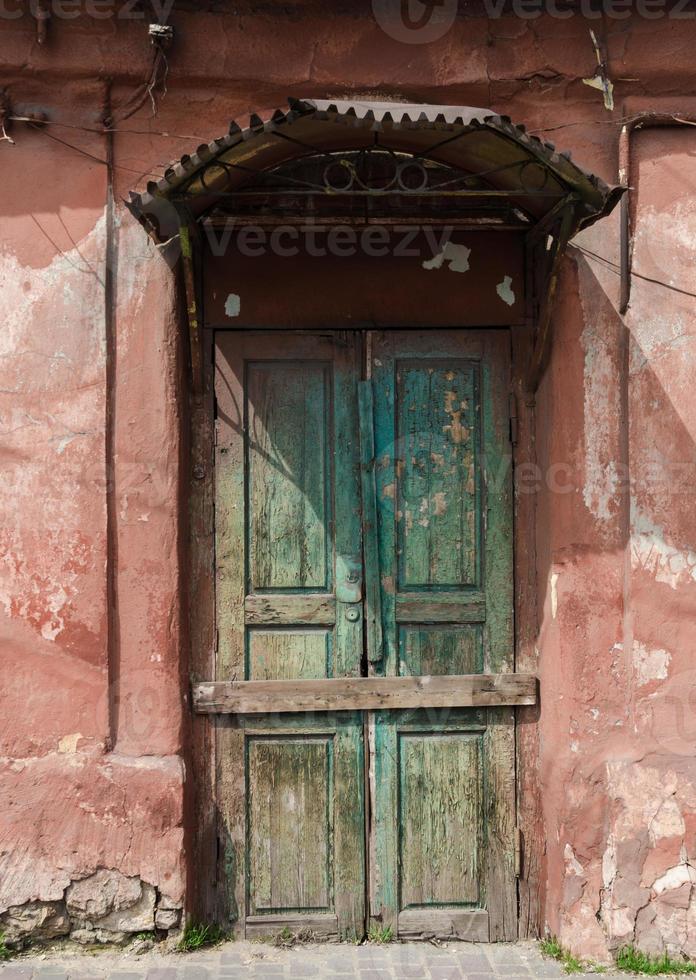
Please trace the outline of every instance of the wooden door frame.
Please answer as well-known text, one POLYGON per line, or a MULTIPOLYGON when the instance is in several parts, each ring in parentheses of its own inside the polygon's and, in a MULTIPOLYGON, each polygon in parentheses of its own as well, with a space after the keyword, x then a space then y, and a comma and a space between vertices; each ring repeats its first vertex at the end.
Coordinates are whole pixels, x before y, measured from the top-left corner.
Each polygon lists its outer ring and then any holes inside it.
MULTIPOLYGON (((189 397, 190 434, 188 459, 189 529, 188 593, 189 599, 190 679, 195 682, 215 677, 216 631, 214 577, 214 353, 216 329, 205 327, 202 332, 203 375, 201 391, 189 397)), ((218 761, 215 746, 216 727, 227 723, 219 716, 193 714, 189 758, 193 787, 187 814, 192 828, 192 851, 188 864, 188 906, 193 917, 201 921, 228 922, 233 899, 226 886, 230 873, 217 808, 218 761)), ((540 934, 543 879, 543 829, 541 804, 534 763, 537 754, 539 706, 517 708, 515 725, 516 805, 521 844, 518 886, 519 938, 540 934)), ((515 649, 515 671, 535 673, 537 665, 535 643, 538 629, 535 530, 536 494, 519 492, 516 479, 513 500, 513 545, 515 649)), ((532 329, 529 325, 510 327, 512 356, 513 475, 536 466, 534 435, 534 400, 526 388, 526 371, 532 346, 532 329)), ((469 330, 484 329, 473 324, 439 329, 469 330)))

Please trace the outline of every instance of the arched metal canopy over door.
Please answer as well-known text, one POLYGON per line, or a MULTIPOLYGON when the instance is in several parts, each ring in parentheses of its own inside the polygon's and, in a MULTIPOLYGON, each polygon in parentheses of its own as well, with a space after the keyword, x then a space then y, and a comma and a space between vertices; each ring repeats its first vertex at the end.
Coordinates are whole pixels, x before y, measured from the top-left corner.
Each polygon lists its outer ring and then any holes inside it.
POLYGON ((202 146, 166 170, 163 180, 148 183, 146 194, 131 194, 130 208, 157 239, 163 241, 176 231, 167 202, 185 205, 193 217, 201 217, 223 195, 239 189, 290 160, 313 154, 365 149, 376 146, 448 164, 472 178, 483 177, 491 192, 506 192, 538 222, 547 217, 559 200, 572 195, 576 208, 571 233, 610 213, 623 189, 609 186, 572 162, 570 154, 557 152, 553 145, 527 133, 524 127, 481 108, 317 100, 291 100, 289 111, 277 110, 267 121, 253 115, 245 129, 232 122, 228 135, 202 146))

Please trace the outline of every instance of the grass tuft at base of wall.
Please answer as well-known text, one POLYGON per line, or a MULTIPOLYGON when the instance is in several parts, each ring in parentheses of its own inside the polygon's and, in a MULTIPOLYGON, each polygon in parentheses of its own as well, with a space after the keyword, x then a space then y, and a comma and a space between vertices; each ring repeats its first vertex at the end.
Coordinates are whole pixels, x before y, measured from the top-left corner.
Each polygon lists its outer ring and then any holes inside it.
MULTIPOLYGON (((623 972, 648 976, 696 975, 696 963, 684 959, 678 960, 666 954, 656 957, 651 956, 627 945, 618 951, 615 962, 618 969, 623 972)), ((549 937, 539 942, 540 952, 561 964, 567 974, 575 974, 583 972, 604 973, 607 968, 594 963, 580 959, 560 944, 556 937, 549 937)))
POLYGON ((561 945, 555 937, 550 937, 541 941, 539 945, 542 953, 560 963, 567 974, 571 974, 580 973, 588 969, 592 969, 596 972, 603 972, 603 968, 594 967, 586 963, 575 956, 561 945))
POLYGON ((623 947, 616 956, 616 963, 618 968, 627 972, 651 976, 664 975, 675 975, 696 974, 696 963, 683 960, 676 960, 666 954, 658 957, 652 957, 631 947, 623 947))
POLYGON ((190 923, 185 928, 181 939, 178 945, 179 952, 191 952, 206 946, 215 945, 224 941, 227 937, 226 933, 217 924, 210 924, 190 923))

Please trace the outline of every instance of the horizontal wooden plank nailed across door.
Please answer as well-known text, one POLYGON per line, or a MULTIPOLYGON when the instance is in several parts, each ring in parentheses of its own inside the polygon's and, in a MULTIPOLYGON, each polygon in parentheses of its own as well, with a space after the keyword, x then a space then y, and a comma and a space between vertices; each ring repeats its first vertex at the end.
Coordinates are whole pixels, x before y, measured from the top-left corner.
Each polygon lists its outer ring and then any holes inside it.
POLYGON ((250 714, 281 712, 370 710, 513 705, 530 705, 536 703, 536 679, 534 675, 508 673, 429 676, 338 678, 303 680, 204 682, 193 686, 195 710, 199 713, 227 713, 250 714))

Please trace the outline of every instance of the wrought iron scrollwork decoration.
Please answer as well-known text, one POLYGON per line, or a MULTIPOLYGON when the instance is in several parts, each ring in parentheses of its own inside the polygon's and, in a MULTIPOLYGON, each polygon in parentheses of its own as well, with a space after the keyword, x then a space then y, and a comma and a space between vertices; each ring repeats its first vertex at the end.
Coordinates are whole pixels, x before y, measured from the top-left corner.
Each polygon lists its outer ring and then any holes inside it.
MULTIPOLYGON (((218 157, 199 170, 194 179, 206 193, 215 193, 222 197, 236 184, 234 195, 262 191, 268 194, 294 192, 322 195, 381 195, 386 194, 460 196, 469 191, 485 191, 490 185, 487 179, 505 172, 515 173, 520 195, 548 195, 547 189, 549 178, 547 170, 528 158, 515 160, 476 172, 463 171, 443 161, 432 160, 423 154, 410 154, 377 146, 355 151, 346 151, 309 153, 300 158, 266 171, 260 171, 218 157)), ((188 196, 184 188, 182 198, 188 196)))

